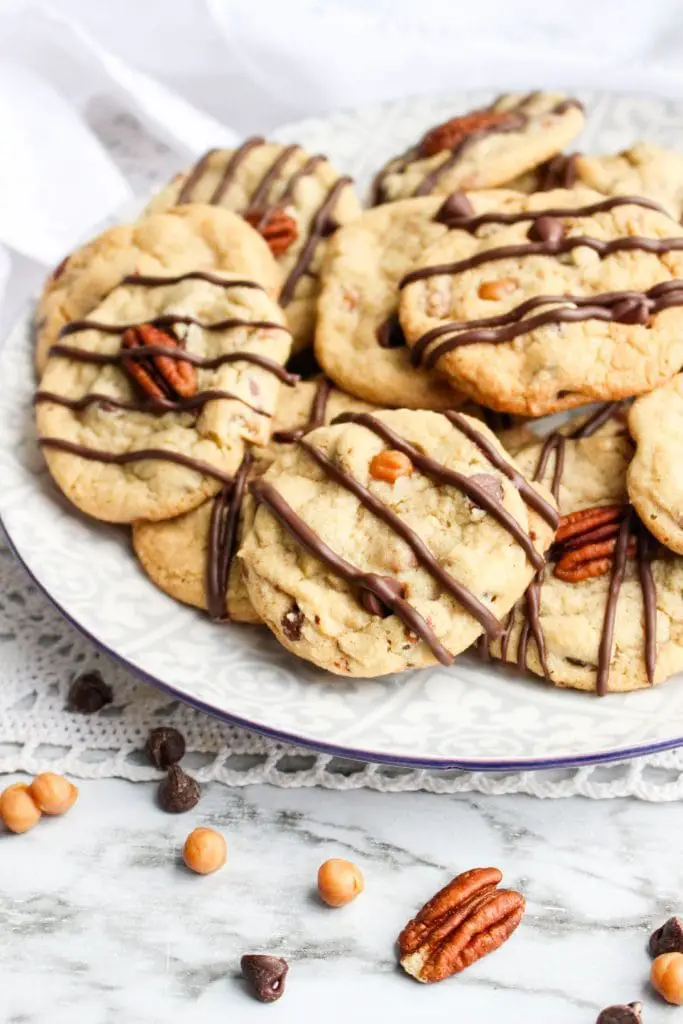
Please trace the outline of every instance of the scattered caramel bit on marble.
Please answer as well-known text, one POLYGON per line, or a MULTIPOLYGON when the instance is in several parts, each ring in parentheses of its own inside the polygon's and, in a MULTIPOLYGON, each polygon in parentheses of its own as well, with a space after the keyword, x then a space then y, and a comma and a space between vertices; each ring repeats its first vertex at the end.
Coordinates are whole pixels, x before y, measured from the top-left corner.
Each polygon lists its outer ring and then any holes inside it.
POLYGON ((58 774, 48 772, 37 775, 29 787, 32 799, 42 812, 49 815, 60 815, 66 813, 74 804, 78 796, 78 789, 69 780, 58 774))
POLYGON ((225 838, 215 830, 204 827, 198 827, 189 834, 185 842, 183 850, 183 858, 187 867, 196 873, 205 875, 215 872, 225 865, 227 857, 227 846, 225 838))
POLYGON ((21 834, 30 830, 37 824, 41 816, 41 811, 35 802, 28 785, 21 783, 16 783, 6 788, 0 795, 0 817, 6 828, 17 834, 21 834))
POLYGON ((497 300, 501 299, 515 291, 517 287, 517 281, 512 278, 508 277, 493 280, 485 281, 478 287, 478 297, 485 300, 497 300))
POLYGON ((672 952, 660 955, 653 961, 650 976, 652 985, 662 998, 673 1005, 683 1005, 683 953, 672 952))
POLYGON ((364 889, 364 879, 362 873, 358 867, 350 861, 339 858, 333 858, 323 863, 318 870, 317 886, 320 897, 329 907, 340 907, 346 905, 358 896, 364 889))
POLYGON ((393 484, 398 478, 411 475, 413 471, 413 464, 409 457, 397 450, 387 449, 374 456, 370 464, 370 475, 375 479, 384 481, 393 484))

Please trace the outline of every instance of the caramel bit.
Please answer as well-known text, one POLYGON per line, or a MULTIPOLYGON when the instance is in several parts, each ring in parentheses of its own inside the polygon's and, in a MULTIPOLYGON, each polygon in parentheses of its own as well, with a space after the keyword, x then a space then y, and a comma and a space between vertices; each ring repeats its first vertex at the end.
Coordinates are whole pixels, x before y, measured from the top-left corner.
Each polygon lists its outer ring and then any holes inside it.
POLYGON ((358 896, 364 890, 364 879, 361 870, 352 862, 339 858, 333 858, 323 863, 320 867, 318 873, 318 891, 321 898, 329 907, 340 907, 346 905, 358 896))
POLYGON ((660 955, 653 961, 650 975, 652 985, 662 998, 669 1003, 676 1005, 683 1005, 683 954, 678 952, 673 952, 660 955))
POLYGON ((484 300, 498 300, 503 298, 516 290, 518 282, 514 278, 507 277, 498 279, 486 281, 481 284, 478 289, 478 297, 484 300))
POLYGON ((373 457, 370 464, 370 475, 375 479, 384 481, 393 484, 398 478, 411 475, 413 471, 413 464, 408 456, 398 450, 386 449, 373 457))
POLYGON ((187 867, 194 872, 203 875, 213 873, 225 865, 227 857, 227 845, 224 837, 215 830, 205 827, 194 828, 185 841, 183 852, 183 859, 187 867))
POLYGON ((452 149, 472 135, 499 129, 503 130, 514 123, 514 118, 507 112, 498 112, 487 110, 480 110, 463 116, 455 117, 429 131, 423 138, 419 145, 418 152, 419 157, 430 157, 446 150, 452 149))
POLYGON ((276 209, 272 211, 264 210, 248 211, 244 216, 245 220, 260 233, 267 243, 273 255, 277 257, 285 253, 298 238, 298 229, 295 219, 281 209, 276 209))

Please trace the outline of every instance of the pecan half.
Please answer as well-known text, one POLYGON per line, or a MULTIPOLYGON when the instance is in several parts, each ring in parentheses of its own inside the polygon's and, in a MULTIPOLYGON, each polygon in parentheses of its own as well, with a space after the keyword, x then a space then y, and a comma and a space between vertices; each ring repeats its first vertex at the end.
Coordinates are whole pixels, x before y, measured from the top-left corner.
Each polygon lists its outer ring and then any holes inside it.
MULTIPOLYGON (((553 557, 557 560, 553 572, 556 578, 572 583, 606 575, 610 570, 620 528, 626 512, 626 505, 610 505, 580 510, 561 518, 553 550, 553 557)), ((632 559, 636 552, 636 539, 630 536, 627 548, 627 556, 632 559)))
POLYGON ((429 157, 446 150, 452 149, 473 134, 485 133, 494 130, 509 130, 517 125, 519 118, 513 116, 508 112, 497 112, 489 110, 482 110, 473 112, 463 116, 455 117, 432 129, 425 135, 419 144, 418 153, 419 157, 429 157))
POLYGON ((243 218, 263 236, 274 256, 279 256, 288 250, 298 237, 298 229, 295 219, 281 209, 270 210, 258 210, 248 211, 243 218))
MULTIPOLYGON (((197 392, 196 370, 190 362, 164 355, 154 355, 142 358, 127 358, 123 354, 122 367, 128 375, 148 397, 159 399, 175 400, 194 396, 197 392)), ((178 340, 149 323, 128 328, 123 334, 121 345, 122 351, 139 349, 149 346, 179 347, 178 340)))
POLYGON ((502 873, 496 868, 477 868, 459 875, 432 898, 401 932, 398 941, 401 967, 408 973, 422 983, 438 982, 461 971, 503 944, 520 923, 525 909, 525 899, 519 892, 496 888, 502 880, 502 873))

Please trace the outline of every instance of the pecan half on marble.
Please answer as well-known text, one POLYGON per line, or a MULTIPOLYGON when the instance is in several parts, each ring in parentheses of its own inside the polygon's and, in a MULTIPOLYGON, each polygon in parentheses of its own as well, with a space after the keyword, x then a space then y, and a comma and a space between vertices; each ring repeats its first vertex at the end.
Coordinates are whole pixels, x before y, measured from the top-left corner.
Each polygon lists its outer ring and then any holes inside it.
POLYGON ((189 362, 166 355, 154 355, 139 357, 126 357, 126 352, 152 346, 180 347, 177 339, 149 323, 128 328, 123 334, 121 343, 122 355, 122 366, 125 371, 147 397, 158 399, 174 400, 192 397, 197 393, 197 383, 195 367, 189 362))
POLYGON ((525 910, 525 899, 518 891, 497 888, 502 879, 502 873, 496 868, 477 868, 459 875, 432 898, 408 924, 401 933, 398 941, 401 967, 408 973, 422 983, 438 982, 463 970, 504 943, 520 923, 525 910))
POLYGON ((248 211, 243 218, 260 233, 267 243, 274 256, 279 256, 286 252, 298 237, 297 221, 283 210, 277 209, 270 211, 256 210, 248 211))
MULTIPOLYGON (((553 573, 556 577, 566 582, 578 582, 607 574, 610 570, 619 532, 627 509, 626 505, 610 505, 579 510, 561 518, 553 549, 556 562, 553 573)), ((634 557, 636 550, 636 537, 629 537, 627 551, 628 557, 634 557)))
POLYGON ((419 144, 418 153, 419 157, 429 157, 444 151, 453 149, 471 135, 497 130, 508 130, 516 126, 519 118, 513 116, 508 112, 498 112, 486 110, 480 110, 463 116, 455 117, 432 129, 425 135, 419 144))

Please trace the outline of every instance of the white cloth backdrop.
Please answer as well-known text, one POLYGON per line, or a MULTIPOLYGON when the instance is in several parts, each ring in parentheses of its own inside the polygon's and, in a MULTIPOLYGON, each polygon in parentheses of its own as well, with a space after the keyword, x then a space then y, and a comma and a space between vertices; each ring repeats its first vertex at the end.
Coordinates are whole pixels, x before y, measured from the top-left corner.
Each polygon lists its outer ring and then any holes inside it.
MULTIPOLYGON (((19 0, 0 0, 0 330, 2 334, 49 267, 126 199, 160 181, 210 145, 227 144, 240 135, 337 108, 417 93, 445 92, 465 87, 595 87, 683 96, 683 7, 678 0, 577 0, 554 5, 545 0, 247 0, 64 0, 47 7, 19 0)), ((75 773, 140 778, 149 773, 132 755, 147 727, 166 712, 168 701, 111 666, 104 669, 118 677, 116 713, 86 721, 64 714, 64 690, 73 665, 101 660, 30 586, 6 550, 0 552, 0 674, 0 770, 33 769, 55 762, 57 743, 62 766, 75 773)), ((189 736, 191 750, 206 756, 201 774, 234 784, 264 780, 283 785, 370 785, 376 788, 472 789, 528 792, 542 796, 584 795, 603 797, 633 793, 647 800, 683 797, 683 753, 614 769, 500 777, 398 774, 369 767, 352 775, 332 770, 329 757, 283 766, 278 745, 217 725, 182 707, 172 712, 189 736)))

